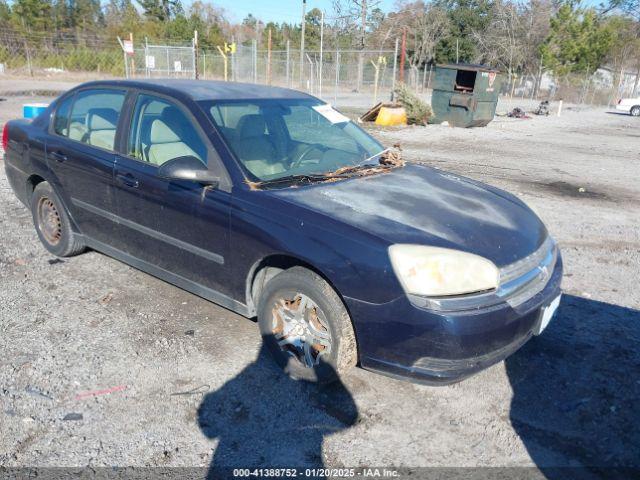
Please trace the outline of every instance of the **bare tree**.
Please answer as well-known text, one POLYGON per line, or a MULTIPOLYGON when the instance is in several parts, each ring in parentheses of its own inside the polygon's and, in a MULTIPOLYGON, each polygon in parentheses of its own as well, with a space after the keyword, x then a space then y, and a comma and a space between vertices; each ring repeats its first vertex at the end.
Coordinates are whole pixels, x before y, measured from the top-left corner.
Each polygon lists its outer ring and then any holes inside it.
POLYGON ((526 55, 526 33, 527 27, 517 5, 507 0, 494 2, 490 23, 484 31, 472 31, 473 38, 476 43, 478 54, 477 61, 507 70, 510 82, 515 71, 520 70, 524 63, 526 55))
POLYGON ((413 11, 411 29, 411 52, 409 58, 411 66, 418 66, 434 60, 435 55, 435 50, 436 46, 441 39, 448 35, 450 28, 449 19, 446 12, 443 8, 429 4, 423 10, 415 9, 413 11))
POLYGON ((369 22, 369 17, 372 11, 380 6, 381 0, 333 0, 334 11, 338 18, 339 16, 350 31, 353 26, 358 33, 357 49, 360 50, 358 57, 357 91, 359 91, 362 84, 364 64, 364 56, 363 52, 366 46, 366 39, 369 22))

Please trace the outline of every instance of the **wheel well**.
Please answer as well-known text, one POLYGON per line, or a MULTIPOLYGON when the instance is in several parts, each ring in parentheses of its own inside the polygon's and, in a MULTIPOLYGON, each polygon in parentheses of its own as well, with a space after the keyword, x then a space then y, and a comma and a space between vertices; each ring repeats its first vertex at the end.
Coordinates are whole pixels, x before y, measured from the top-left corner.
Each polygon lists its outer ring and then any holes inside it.
MULTIPOLYGON (((357 352, 360 352, 357 332, 348 306, 345 301, 341 293, 326 275, 321 271, 312 265, 296 257, 285 255, 273 255, 264 258, 254 264, 249 273, 246 284, 246 294, 249 316, 255 317, 257 314, 257 302, 264 287, 270 279, 282 271, 297 266, 303 267, 315 273, 325 280, 336 293, 342 302, 352 323, 355 335, 357 352)), ((358 355, 358 365, 359 363, 359 353, 358 355)))
MULTIPOLYGON (((28 205, 35 189, 37 185, 43 182, 46 182, 47 180, 40 176, 41 175, 33 174, 28 177, 26 184, 27 201, 27 205, 28 205)), ((68 216, 71 223, 71 227, 74 232, 80 233, 80 231, 72 216, 70 215, 69 210, 61 196, 58 194, 60 201, 68 216)), ((52 184, 51 187, 55 190, 52 184)))
POLYGON ((273 255, 264 258, 255 264, 250 271, 247 279, 246 292, 247 304, 250 314, 254 316, 257 314, 257 302, 264 287, 270 279, 279 273, 290 268, 297 266, 303 267, 321 276, 334 290, 343 301, 342 296, 325 274, 312 265, 298 258, 287 255, 273 255))
POLYGON ((31 196, 33 192, 38 184, 45 181, 45 179, 40 176, 36 174, 32 174, 27 180, 26 188, 27 192, 27 198, 31 198, 31 196))

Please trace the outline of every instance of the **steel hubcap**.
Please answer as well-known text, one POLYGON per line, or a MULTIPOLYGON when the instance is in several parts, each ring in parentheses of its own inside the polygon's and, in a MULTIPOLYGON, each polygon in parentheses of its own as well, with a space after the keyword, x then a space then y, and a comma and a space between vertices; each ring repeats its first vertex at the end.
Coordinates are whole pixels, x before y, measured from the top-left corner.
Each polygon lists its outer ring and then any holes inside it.
POLYGON ((332 340, 330 331, 325 316, 318 306, 308 297, 300 292, 277 299, 272 309, 272 332, 282 351, 286 352, 308 368, 312 368, 319 363, 320 357, 331 352, 332 340))
POLYGON ((44 197, 40 199, 38 206, 38 221, 40 230, 45 239, 52 245, 58 244, 62 235, 61 221, 59 213, 54 203, 48 197, 44 197))

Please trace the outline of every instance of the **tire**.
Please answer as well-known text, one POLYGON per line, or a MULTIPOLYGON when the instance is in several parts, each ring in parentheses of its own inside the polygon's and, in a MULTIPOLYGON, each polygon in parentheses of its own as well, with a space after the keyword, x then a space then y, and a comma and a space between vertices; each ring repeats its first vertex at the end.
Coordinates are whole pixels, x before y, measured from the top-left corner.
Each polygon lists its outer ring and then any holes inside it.
POLYGON ((630 115, 636 117, 640 116, 640 106, 633 106, 630 110, 630 115))
POLYGON ((86 248, 80 236, 72 230, 71 223, 63 204, 48 182, 41 182, 35 188, 31 197, 31 209, 34 225, 39 238, 45 249, 57 257, 70 257, 83 252, 86 248))
POLYGON ((258 321, 263 341, 279 366, 291 377, 295 379, 324 384, 333 382, 357 364, 357 347, 352 323, 347 311, 339 296, 327 282, 314 272, 302 267, 293 267, 278 274, 267 283, 258 301, 258 321), (315 339, 315 343, 300 339, 315 339))

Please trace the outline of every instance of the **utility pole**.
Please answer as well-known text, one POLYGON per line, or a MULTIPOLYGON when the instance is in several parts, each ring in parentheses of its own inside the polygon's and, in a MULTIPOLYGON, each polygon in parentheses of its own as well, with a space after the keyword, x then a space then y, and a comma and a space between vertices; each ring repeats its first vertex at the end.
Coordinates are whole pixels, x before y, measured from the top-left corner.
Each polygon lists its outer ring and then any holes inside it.
POLYGON ((193 44, 194 58, 194 76, 197 81, 199 79, 198 62, 198 31, 194 30, 193 44))
POLYGON ((367 0, 361 0, 361 15, 360 38, 360 43, 359 47, 360 51, 358 58, 357 87, 357 91, 360 91, 361 85, 362 85, 364 65, 364 50, 365 46, 367 6, 367 0))
POLYGON ((267 65, 267 70, 266 74, 267 78, 267 84, 270 85, 271 83, 271 61, 272 39, 272 32, 271 28, 269 28, 268 33, 268 38, 267 65))
POLYGON ((406 55, 406 27, 403 31, 400 62, 400 83, 403 83, 404 81, 405 59, 406 55))
POLYGON ((319 70, 318 74, 319 78, 318 87, 318 96, 322 98, 322 85, 323 77, 322 79, 323 69, 323 50, 324 28, 324 10, 322 10, 321 15, 320 39, 320 53, 319 70))
POLYGON ((395 43, 394 56, 392 81, 391 96, 390 100, 393 102, 394 101, 396 82, 397 72, 397 68, 398 46, 399 40, 400 39, 396 38, 395 43))
POLYGON ((336 65, 335 86, 334 93, 334 104, 337 103, 337 98, 339 85, 340 73, 340 51, 336 49, 336 55, 335 59, 336 65))
POLYGON ((253 38, 252 42, 253 64, 253 83, 257 84, 258 82, 257 60, 257 40, 253 38))
POLYGON ((300 72, 300 84, 301 88, 304 88, 304 57, 305 59, 304 52, 305 35, 306 13, 306 0, 303 0, 302 5, 302 16, 301 31, 300 54, 300 66, 299 64, 300 72))
POLYGON ((286 86, 290 88, 291 87, 290 70, 290 41, 291 40, 287 39, 286 44, 286 86))

